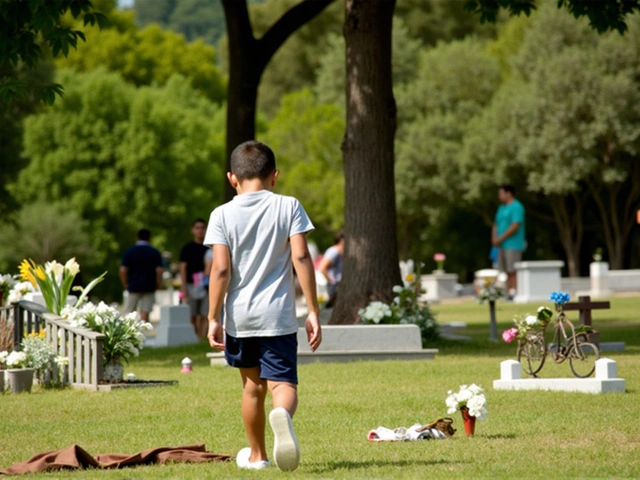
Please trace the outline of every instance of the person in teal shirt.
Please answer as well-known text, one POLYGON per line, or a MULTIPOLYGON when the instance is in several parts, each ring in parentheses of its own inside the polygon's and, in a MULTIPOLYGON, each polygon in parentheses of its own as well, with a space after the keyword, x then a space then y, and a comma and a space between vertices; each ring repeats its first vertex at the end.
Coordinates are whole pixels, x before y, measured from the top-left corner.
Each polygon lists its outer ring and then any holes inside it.
POLYGON ((515 188, 511 185, 501 185, 498 194, 501 204, 497 210, 492 231, 492 245, 499 248, 498 259, 498 269, 507 273, 507 287, 510 296, 514 296, 517 288, 517 283, 515 263, 522 261, 522 254, 526 247, 525 230, 525 209, 521 202, 515 198, 515 188))

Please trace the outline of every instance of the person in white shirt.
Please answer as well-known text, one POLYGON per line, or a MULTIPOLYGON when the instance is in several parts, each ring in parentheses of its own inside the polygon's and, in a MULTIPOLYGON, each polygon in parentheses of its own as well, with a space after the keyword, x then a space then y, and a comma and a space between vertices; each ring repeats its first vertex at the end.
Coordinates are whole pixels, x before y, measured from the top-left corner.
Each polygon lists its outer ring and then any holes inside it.
POLYGON ((241 450, 235 459, 240 468, 261 469, 269 466, 264 437, 265 423, 264 404, 267 392, 271 393, 274 407, 269 416, 275 439, 273 454, 276 465, 283 471, 295 470, 299 464, 300 451, 291 420, 298 404, 297 385, 297 337, 298 325, 295 313, 294 267, 305 297, 309 312, 306 322, 308 341, 314 352, 320 344, 321 338, 314 270, 305 235, 314 228, 298 199, 272 193, 278 177, 274 154, 268 146, 255 140, 237 146, 231 156, 231 171, 226 175, 238 194, 233 200, 217 208, 211 214, 203 245, 213 247, 213 260, 210 273, 209 292, 210 305, 208 338, 213 349, 224 350, 228 365, 239 368, 243 384, 242 414, 250 447, 241 450), (224 333, 220 318, 224 307, 225 313, 224 333))

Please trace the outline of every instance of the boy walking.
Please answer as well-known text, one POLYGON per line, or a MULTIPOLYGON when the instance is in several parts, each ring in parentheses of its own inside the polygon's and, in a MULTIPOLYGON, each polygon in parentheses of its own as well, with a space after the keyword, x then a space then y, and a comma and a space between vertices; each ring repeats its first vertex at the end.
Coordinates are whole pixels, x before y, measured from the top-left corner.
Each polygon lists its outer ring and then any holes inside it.
POLYGON ((228 364, 239 369, 243 384, 242 414, 249 445, 237 454, 236 462, 240 468, 261 469, 269 466, 265 442, 265 419, 264 404, 267 392, 271 393, 273 405, 269 418, 275 437, 273 459, 280 470, 294 471, 299 463, 300 451, 291 420, 297 407, 297 336, 298 326, 295 314, 295 295, 292 266, 296 270, 309 310, 305 326, 311 350, 315 351, 321 343, 321 330, 319 322, 314 270, 305 235, 314 228, 303 208, 295 198, 273 194, 278 175, 274 154, 268 146, 256 141, 248 141, 236 147, 231 156, 231 171, 226 176, 238 194, 233 200, 215 209, 211 215, 204 242, 213 247, 213 262, 210 275, 209 297, 210 301, 208 339, 213 349, 224 350, 228 364), (225 309, 225 333, 219 320, 224 305, 225 309))

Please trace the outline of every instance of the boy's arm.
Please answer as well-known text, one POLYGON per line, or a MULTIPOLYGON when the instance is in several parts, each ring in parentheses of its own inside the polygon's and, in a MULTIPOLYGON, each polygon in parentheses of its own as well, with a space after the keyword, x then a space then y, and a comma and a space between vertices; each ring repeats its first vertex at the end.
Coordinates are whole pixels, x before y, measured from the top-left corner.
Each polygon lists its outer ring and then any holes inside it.
POLYGON ((319 309, 316 293, 315 273, 308 247, 305 234, 295 234, 290 239, 292 254, 292 260, 305 298, 309 313, 305 326, 307 333, 308 341, 312 351, 315 351, 319 346, 322 340, 322 336, 321 329, 318 317, 319 309))
POLYGON ((230 254, 228 246, 215 244, 213 247, 213 260, 210 273, 209 294, 209 311, 208 315, 209 325, 208 336, 209 342, 212 348, 220 350, 224 349, 223 331, 220 321, 220 316, 222 309, 225 295, 228 287, 231 271, 231 267, 230 254))

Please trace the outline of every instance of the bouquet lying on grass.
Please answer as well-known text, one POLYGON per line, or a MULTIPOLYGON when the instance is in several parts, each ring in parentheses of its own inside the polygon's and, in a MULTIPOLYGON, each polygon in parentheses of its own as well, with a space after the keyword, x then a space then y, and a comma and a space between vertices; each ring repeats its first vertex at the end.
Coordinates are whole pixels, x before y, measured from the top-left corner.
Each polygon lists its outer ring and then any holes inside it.
POLYGON ((448 396, 446 400, 446 405, 448 409, 448 414, 452 414, 459 410, 467 409, 470 415, 475 417, 479 420, 485 420, 487 414, 486 403, 486 398, 484 394, 484 390, 479 386, 475 384, 468 385, 462 385, 458 392, 448 391, 448 396))
POLYGON ((67 306, 62 310, 62 317, 68 321, 72 327, 84 327, 105 335, 103 346, 103 363, 106 364, 124 361, 128 363, 129 359, 139 355, 139 350, 143 348, 143 344, 146 338, 144 332, 152 328, 152 324, 140 320, 136 312, 123 316, 117 309, 101 302, 97 305, 90 302, 79 308, 67 306))

